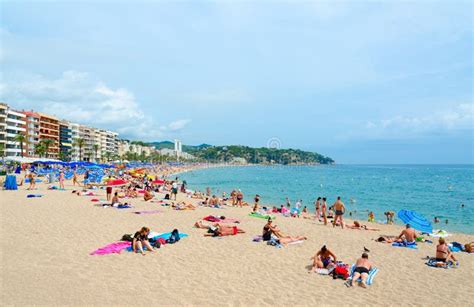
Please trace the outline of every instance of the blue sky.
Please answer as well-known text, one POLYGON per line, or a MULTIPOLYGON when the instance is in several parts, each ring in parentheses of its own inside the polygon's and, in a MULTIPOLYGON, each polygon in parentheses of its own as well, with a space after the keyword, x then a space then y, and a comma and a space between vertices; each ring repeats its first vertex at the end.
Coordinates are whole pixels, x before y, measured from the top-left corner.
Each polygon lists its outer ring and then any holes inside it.
POLYGON ((76 1, 72 3, 57 1, 1 1, 0 41, 1 45, 0 62, 1 68, 0 99, 15 107, 45 111, 73 121, 118 131, 125 137, 144 140, 182 139, 185 144, 239 144, 262 147, 275 138, 279 146, 316 151, 332 157, 339 163, 474 163, 473 50, 473 5, 470 1, 138 1, 128 4, 123 1, 76 1))

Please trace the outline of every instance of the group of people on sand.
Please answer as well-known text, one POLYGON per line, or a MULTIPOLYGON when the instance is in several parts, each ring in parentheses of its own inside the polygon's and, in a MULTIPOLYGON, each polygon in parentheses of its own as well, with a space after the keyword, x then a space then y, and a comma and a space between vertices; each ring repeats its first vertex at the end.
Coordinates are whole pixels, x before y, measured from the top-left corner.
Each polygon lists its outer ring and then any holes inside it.
MULTIPOLYGON (((327 270, 332 269, 336 266, 337 258, 335 254, 324 245, 320 250, 318 250, 314 256, 310 258, 313 262, 309 273, 313 273, 320 269, 325 269, 327 270)), ((366 288, 366 281, 369 275, 370 271, 373 267, 372 263, 367 259, 369 258, 368 254, 364 252, 359 259, 356 260, 354 271, 351 280, 347 283, 348 287, 353 285, 353 281, 358 281, 360 278, 359 284, 361 287, 366 288)))

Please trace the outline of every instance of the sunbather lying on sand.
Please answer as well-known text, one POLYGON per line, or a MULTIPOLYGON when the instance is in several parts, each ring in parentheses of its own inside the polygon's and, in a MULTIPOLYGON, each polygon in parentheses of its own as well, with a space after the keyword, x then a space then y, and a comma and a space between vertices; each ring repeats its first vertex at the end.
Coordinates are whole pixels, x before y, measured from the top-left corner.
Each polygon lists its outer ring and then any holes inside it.
POLYGON ((147 201, 153 199, 154 196, 150 191, 146 190, 144 192, 144 200, 147 201))
POLYGON ((245 231, 241 229, 236 226, 229 226, 217 223, 215 223, 208 225, 203 224, 200 220, 193 225, 196 227, 202 229, 208 229, 208 233, 203 236, 224 236, 235 235, 239 233, 245 233, 245 231))
POLYGON ((353 225, 346 225, 346 227, 351 229, 366 230, 378 231, 381 229, 367 227, 366 225, 361 225, 358 221, 354 221, 353 225))
POLYGON ((264 226, 263 231, 263 241, 267 241, 271 240, 272 234, 278 239, 279 243, 285 245, 294 242, 303 240, 307 240, 307 238, 303 236, 295 236, 295 237, 284 235, 276 225, 272 225, 272 220, 273 219, 269 218, 266 225, 264 226))
POLYGON ((178 210, 195 210, 197 207, 189 203, 188 204, 183 201, 183 202, 178 203, 176 204, 173 202, 171 206, 173 209, 178 210))
POLYGON ((355 265, 355 268, 353 276, 348 285, 352 286, 353 281, 357 281, 360 277, 361 278, 361 282, 359 284, 361 287, 366 288, 366 283, 365 283, 369 275, 370 269, 371 271, 372 266, 371 262, 368 259, 368 255, 367 253, 363 253, 361 258, 358 259, 355 265))
POLYGON ((381 236, 375 240, 378 242, 385 243, 392 243, 396 241, 397 237, 398 236, 381 236))

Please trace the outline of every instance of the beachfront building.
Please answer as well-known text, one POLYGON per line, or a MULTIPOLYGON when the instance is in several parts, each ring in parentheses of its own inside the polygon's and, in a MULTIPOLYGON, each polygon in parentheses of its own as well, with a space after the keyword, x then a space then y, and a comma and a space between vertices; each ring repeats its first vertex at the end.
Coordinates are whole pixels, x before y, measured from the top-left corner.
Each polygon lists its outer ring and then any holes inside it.
POLYGON ((50 158, 57 159, 59 155, 59 120, 54 116, 42 113, 38 113, 40 117, 40 129, 39 133, 40 137, 40 142, 48 145, 46 145, 47 149, 45 155, 46 158, 50 158), (46 140, 51 140, 46 143, 46 140))
MULTIPOLYGON (((25 119, 26 115, 20 112, 16 111, 12 109, 7 105, 4 120, 5 118, 5 130, 4 155, 8 157, 21 156, 21 145, 15 139, 18 134, 26 134, 26 123, 25 119)), ((26 143, 23 143, 23 155, 25 151, 26 143)))
POLYGON ((93 153, 93 149, 95 142, 95 133, 94 128, 88 127, 89 126, 80 125, 79 130, 79 136, 82 140, 83 138, 82 156, 82 160, 85 161, 92 161, 93 153))
POLYGON ((69 122, 64 120, 63 120, 59 122, 59 134, 60 148, 60 152, 59 157, 63 160, 69 161, 71 159, 72 149, 72 130, 69 122))
POLYGON ((79 159, 79 149, 77 145, 77 141, 80 137, 80 129, 79 131, 80 124, 76 123, 69 123, 69 126, 71 130, 71 141, 72 145, 71 150, 71 160, 74 161, 78 161, 79 159))
POLYGON ((21 111, 25 116, 26 126, 25 124, 26 132, 26 146, 24 150, 24 157, 39 157, 36 151, 36 147, 37 147, 40 141, 40 115, 32 110, 30 111, 21 111))
POLYGON ((5 153, 6 141, 6 122, 7 112, 8 106, 4 103, 0 103, 0 156, 3 157, 5 153))
POLYGON ((106 147, 105 151, 109 153, 114 156, 118 154, 118 133, 110 131, 106 131, 106 147))

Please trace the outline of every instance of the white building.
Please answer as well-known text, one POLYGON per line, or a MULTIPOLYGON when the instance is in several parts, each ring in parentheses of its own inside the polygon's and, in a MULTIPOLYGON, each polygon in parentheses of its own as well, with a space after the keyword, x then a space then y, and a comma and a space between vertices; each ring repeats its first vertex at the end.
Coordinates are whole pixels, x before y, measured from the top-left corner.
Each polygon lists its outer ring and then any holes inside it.
MULTIPOLYGON (((17 111, 10 109, 7 104, 6 110, 4 107, 5 115, 3 117, 5 121, 4 128, 5 126, 5 142, 4 140, 5 148, 4 155, 8 157, 17 156, 21 156, 21 152, 20 145, 14 138, 19 134, 26 134, 26 115, 17 111)), ((26 150, 26 142, 23 145, 24 154, 26 150)))

